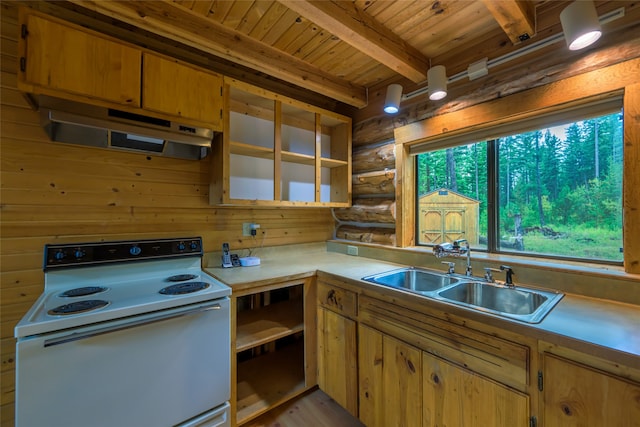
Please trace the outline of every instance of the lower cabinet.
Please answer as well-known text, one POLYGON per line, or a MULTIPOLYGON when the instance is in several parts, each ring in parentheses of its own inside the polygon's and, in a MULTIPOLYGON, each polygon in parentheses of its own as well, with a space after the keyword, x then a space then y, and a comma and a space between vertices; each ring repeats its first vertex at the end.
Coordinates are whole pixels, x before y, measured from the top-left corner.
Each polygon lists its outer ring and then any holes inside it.
POLYGON ((555 355, 544 353, 544 385, 543 389, 544 409, 543 426, 548 427, 601 427, 605 426, 618 427, 640 427, 640 384, 555 355))
POLYGON ((357 334, 355 317, 356 313, 356 294, 323 281, 319 281, 317 293, 318 297, 317 322, 318 336, 318 386, 322 390, 356 418, 358 414, 357 345, 357 334))
POLYGON ((371 293, 359 293, 357 288, 334 280, 319 280, 317 290, 318 383, 321 389, 369 427, 640 427, 640 369, 632 365, 627 366, 524 336, 507 338, 486 328, 479 330, 469 327, 463 319, 444 318, 432 310, 387 299, 371 297, 371 293))
POLYGON ((424 351, 422 358, 423 380, 423 426, 428 427, 454 426, 475 427, 493 426, 498 427, 524 427, 529 426, 529 397, 523 394, 445 361, 424 351))
POLYGON ((395 339, 367 326, 360 324, 358 331, 360 399, 360 419, 367 427, 417 427, 422 426, 422 363, 420 350, 399 340, 395 339))
POLYGON ((323 391, 354 416, 358 414, 357 389, 357 358, 356 322, 324 308, 318 308, 318 385, 323 391))

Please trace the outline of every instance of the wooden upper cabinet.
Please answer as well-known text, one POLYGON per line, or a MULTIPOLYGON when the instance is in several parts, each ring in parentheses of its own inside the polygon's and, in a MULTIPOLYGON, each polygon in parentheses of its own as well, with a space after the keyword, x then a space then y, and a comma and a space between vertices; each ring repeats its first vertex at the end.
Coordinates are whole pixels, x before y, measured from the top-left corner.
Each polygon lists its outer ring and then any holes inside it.
POLYGON ((143 70, 142 107, 147 110, 168 114, 174 116, 195 120, 214 127, 218 130, 222 130, 222 77, 216 73, 206 72, 176 61, 145 52, 143 56, 143 70))
POLYGON ((179 119, 182 124, 200 126, 222 131, 222 89, 223 79, 221 75, 160 55, 121 41, 27 8, 20 8, 20 32, 19 46, 20 66, 18 86, 23 91, 133 112, 168 120, 179 119))
POLYGON ((348 207, 351 203, 351 153, 352 123, 349 117, 304 103, 237 80, 225 77, 224 88, 224 133, 221 141, 213 146, 214 171, 210 187, 210 203, 216 205, 241 205, 315 207, 348 207))
POLYGON ((30 92, 57 95, 57 92, 64 92, 82 97, 136 107, 140 106, 140 84, 141 50, 100 37, 66 24, 60 23, 42 16, 27 13, 21 10, 20 66, 19 87, 30 92))

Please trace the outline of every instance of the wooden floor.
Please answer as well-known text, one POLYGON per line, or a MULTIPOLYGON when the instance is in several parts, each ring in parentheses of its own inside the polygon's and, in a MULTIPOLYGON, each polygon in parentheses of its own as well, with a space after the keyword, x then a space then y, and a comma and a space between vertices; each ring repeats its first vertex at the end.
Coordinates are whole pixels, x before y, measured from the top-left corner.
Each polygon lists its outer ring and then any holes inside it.
POLYGON ((354 427, 365 427, 362 423, 351 415, 323 392, 317 389, 308 392, 299 397, 280 406, 252 421, 241 427, 354 427))

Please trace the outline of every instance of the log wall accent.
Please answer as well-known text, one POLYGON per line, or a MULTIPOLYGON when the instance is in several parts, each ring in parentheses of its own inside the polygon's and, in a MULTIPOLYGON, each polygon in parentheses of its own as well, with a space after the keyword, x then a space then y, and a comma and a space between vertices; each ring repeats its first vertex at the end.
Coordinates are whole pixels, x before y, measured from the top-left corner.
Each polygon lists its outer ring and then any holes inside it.
POLYGON ((359 197, 367 195, 373 195, 382 194, 393 195, 395 191, 395 169, 386 169, 379 171, 367 172, 353 175, 352 184, 352 193, 354 197, 359 197))
POLYGON ((335 209, 334 214, 339 221, 346 222, 377 223, 387 223, 395 225, 395 201, 390 199, 358 199, 353 202, 352 207, 335 209))
POLYGON ((383 142, 359 147, 354 152, 352 158, 353 165, 352 188, 353 199, 351 208, 346 208, 335 210, 334 215, 339 222, 337 226, 336 237, 344 239, 395 245, 396 239, 394 227, 396 222, 395 197, 396 176, 395 165, 395 148, 393 143, 383 142), (370 227, 369 223, 385 223, 394 226, 391 228, 384 228, 370 227), (347 230, 356 230, 356 232, 346 232, 344 227, 348 225, 347 230), (357 233, 358 226, 364 228, 357 233))
POLYGON ((352 168, 354 173, 358 173, 370 171, 378 171, 386 168, 395 169, 395 159, 394 146, 392 141, 381 145, 377 144, 372 146, 361 147, 357 150, 354 151, 352 158, 352 168))
POLYGON ((395 232, 394 229, 371 227, 359 227, 348 225, 340 225, 336 231, 336 238, 365 243, 372 243, 390 246, 396 246, 395 232))
POLYGON ((15 350, 14 326, 43 291, 44 279, 42 268, 43 246, 48 243, 83 242, 89 241, 192 236, 203 236, 205 252, 219 251, 222 242, 227 242, 242 255, 241 248, 253 247, 255 243, 242 236, 242 222, 257 222, 265 232, 264 245, 269 246, 323 241, 332 238, 334 231, 334 220, 329 209, 315 208, 295 209, 273 208, 214 208, 208 204, 210 160, 191 161, 55 143, 51 143, 39 123, 39 116, 16 88, 17 8, 10 2, 2 2, 1 22, 0 131, 1 171, 0 288, 1 295, 0 308, 1 379, 0 426, 13 426, 15 350))

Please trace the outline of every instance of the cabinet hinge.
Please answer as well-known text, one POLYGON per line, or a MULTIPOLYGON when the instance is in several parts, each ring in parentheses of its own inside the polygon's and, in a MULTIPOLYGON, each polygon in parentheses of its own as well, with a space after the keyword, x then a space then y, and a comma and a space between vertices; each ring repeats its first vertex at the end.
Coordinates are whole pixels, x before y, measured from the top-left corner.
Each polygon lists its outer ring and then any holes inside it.
POLYGON ((543 391, 543 375, 542 371, 538 371, 538 387, 539 391, 543 391))
POLYGON ((26 24, 22 24, 21 27, 21 38, 25 40, 28 35, 28 30, 26 24))
POLYGON ((26 58, 24 57, 20 57, 19 62, 20 71, 22 72, 26 72, 26 58))
POLYGON ((530 427, 537 427, 537 420, 535 416, 531 416, 530 419, 530 427))
POLYGON ((224 118, 223 117, 223 111, 224 110, 220 109, 220 119, 224 118))

